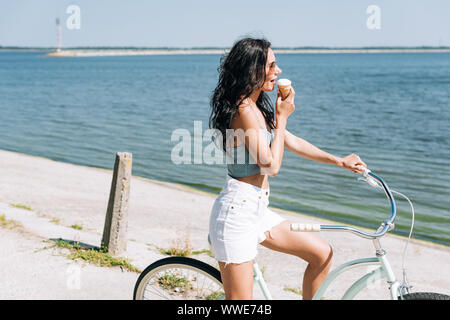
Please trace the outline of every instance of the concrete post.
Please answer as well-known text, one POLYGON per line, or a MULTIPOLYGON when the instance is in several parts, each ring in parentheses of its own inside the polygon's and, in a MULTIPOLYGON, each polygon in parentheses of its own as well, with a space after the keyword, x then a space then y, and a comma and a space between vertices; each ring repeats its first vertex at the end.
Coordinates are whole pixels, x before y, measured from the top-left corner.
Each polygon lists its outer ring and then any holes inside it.
POLYGON ((126 237, 128 222, 128 208, 130 189, 132 162, 132 154, 118 152, 116 155, 113 175, 110 193, 102 240, 102 247, 106 249, 111 255, 116 255, 126 251, 126 237))

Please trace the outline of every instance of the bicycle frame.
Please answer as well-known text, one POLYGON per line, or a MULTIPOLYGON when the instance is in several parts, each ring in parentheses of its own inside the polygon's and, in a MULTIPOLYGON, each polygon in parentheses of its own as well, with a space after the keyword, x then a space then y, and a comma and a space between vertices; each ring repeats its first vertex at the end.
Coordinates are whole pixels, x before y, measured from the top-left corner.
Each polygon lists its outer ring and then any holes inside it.
POLYGON ((324 297, 324 295, 330 284, 341 274, 349 270, 360 267, 365 267, 373 265, 379 267, 366 274, 352 284, 342 297, 343 300, 347 300, 352 299, 360 292, 375 281, 386 278, 387 282, 389 285, 391 299, 397 300, 399 284, 396 280, 389 263, 385 255, 382 256, 359 259, 348 262, 343 264, 331 272, 319 288, 312 300, 318 300, 324 297))
MULTIPOLYGON (((345 300, 353 299, 356 295, 374 282, 381 279, 386 279, 389 286, 391 300, 397 300, 399 292, 398 291, 400 285, 398 281, 397 281, 385 254, 379 256, 360 259, 347 262, 341 265, 332 271, 323 282, 315 294, 312 300, 319 300, 324 297, 324 295, 329 286, 342 274, 350 270, 361 267, 373 266, 377 266, 379 267, 363 276, 353 283, 343 296, 342 299, 345 300)), ((267 286, 257 263, 255 261, 253 266, 254 272, 254 281, 257 282, 267 300, 272 300, 271 294, 267 286)))
POLYGON ((273 299, 265 281, 263 277, 263 275, 259 267, 255 260, 253 266, 254 277, 254 281, 258 283, 264 295, 267 300, 273 300, 273 299))
MULTIPOLYGON (((388 187, 381 178, 370 172, 370 170, 364 169, 364 177, 368 178, 369 176, 378 180, 385 192, 390 202, 391 208, 391 217, 383 222, 375 234, 371 234, 355 228, 347 226, 321 225, 303 225, 300 231, 346 231, 354 233, 363 238, 372 239, 376 250, 376 257, 359 259, 347 262, 341 265, 331 272, 323 282, 313 297, 313 300, 319 300, 324 297, 325 292, 333 281, 340 275, 345 272, 358 267, 376 266, 377 268, 361 277, 350 286, 344 294, 342 300, 352 299, 360 292, 375 281, 382 279, 386 279, 390 292, 390 296, 392 300, 397 300, 399 294, 404 294, 405 287, 399 290, 400 284, 396 279, 389 262, 386 257, 386 253, 381 247, 379 240, 383 235, 394 228, 393 222, 396 215, 396 208, 394 199, 388 187)), ((256 262, 254 264, 254 279, 259 285, 266 299, 272 299, 271 295, 264 280, 256 262)))

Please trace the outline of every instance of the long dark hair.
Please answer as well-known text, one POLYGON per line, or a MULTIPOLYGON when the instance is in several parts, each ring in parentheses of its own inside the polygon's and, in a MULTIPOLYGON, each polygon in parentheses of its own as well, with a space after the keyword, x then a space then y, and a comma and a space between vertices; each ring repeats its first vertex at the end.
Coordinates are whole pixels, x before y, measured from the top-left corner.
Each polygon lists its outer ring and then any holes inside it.
MULTIPOLYGON (((225 151, 226 145, 226 129, 231 129, 231 117, 237 111, 240 104, 244 100, 250 96, 252 92, 262 87, 266 79, 266 72, 265 68, 267 60, 268 50, 271 45, 269 41, 262 39, 244 38, 235 43, 229 53, 221 58, 220 68, 218 68, 219 78, 217 86, 213 92, 210 104, 212 108, 209 123, 209 128, 220 130, 223 140, 222 146, 225 151)), ((274 122, 274 109, 268 95, 262 90, 255 105, 261 110, 267 124, 272 129, 275 127, 274 122)))

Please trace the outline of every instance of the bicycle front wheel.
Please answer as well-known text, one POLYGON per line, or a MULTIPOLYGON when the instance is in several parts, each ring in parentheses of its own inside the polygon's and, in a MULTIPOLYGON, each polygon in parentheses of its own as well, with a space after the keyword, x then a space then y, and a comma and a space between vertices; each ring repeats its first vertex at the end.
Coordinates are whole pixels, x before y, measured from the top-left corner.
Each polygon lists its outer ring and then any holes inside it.
POLYGON ((448 295, 438 293, 428 292, 418 292, 416 293, 412 293, 403 295, 403 297, 399 296, 399 300, 450 300, 450 296, 448 295))
POLYGON ((182 257, 169 257, 155 262, 146 268, 137 280, 134 291, 134 300, 209 300, 224 299, 225 295, 219 270, 201 261, 190 258, 182 257))

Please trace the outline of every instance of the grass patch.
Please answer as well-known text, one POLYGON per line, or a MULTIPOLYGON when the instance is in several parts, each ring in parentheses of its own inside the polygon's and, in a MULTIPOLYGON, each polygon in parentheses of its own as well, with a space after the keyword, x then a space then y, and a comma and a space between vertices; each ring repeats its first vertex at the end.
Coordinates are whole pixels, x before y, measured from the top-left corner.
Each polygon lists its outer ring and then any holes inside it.
POLYGON ((78 230, 82 230, 83 228, 83 227, 77 224, 74 224, 70 226, 72 228, 78 230))
POLYGON ((37 216, 41 218, 45 218, 50 220, 51 223, 58 224, 58 226, 61 222, 61 220, 59 218, 53 217, 43 212, 37 212, 37 216))
POLYGON ((212 257, 213 257, 212 252, 208 249, 201 249, 203 250, 198 250, 192 251, 192 253, 190 254, 195 255, 203 254, 205 253, 212 257))
POLYGON ((23 227, 22 224, 14 220, 7 219, 5 215, 3 214, 4 215, 0 215, 0 226, 4 228, 11 229, 13 229, 23 227))
POLYGON ((222 291, 216 291, 205 297, 205 300, 216 300, 221 299, 222 301, 225 297, 225 293, 222 291))
POLYGON ((88 248, 79 244, 79 242, 71 242, 60 239, 55 241, 54 245, 47 248, 53 248, 66 249, 70 252, 64 256, 70 259, 75 260, 80 259, 84 261, 88 262, 101 267, 114 267, 118 266, 126 269, 132 272, 141 273, 142 271, 136 267, 131 264, 126 258, 121 258, 113 257, 103 249, 98 249, 88 248))
POLYGON ((168 249, 158 248, 158 249, 161 254, 172 256, 178 256, 185 257, 191 255, 192 251, 188 248, 179 248, 173 247, 168 249))
POLYGON ((210 257, 214 257, 212 253, 209 249, 193 250, 190 248, 191 247, 187 245, 183 247, 172 247, 168 249, 157 247, 158 251, 162 254, 172 256, 180 256, 185 257, 193 255, 208 254, 210 257))
POLYGON ((161 287, 170 291, 176 292, 179 293, 183 293, 192 289, 193 289, 193 287, 189 280, 184 277, 178 277, 175 275, 167 274, 158 278, 158 283, 161 287))
POLYGON ((267 266, 266 265, 262 265, 261 272, 264 280, 266 280, 265 273, 267 269, 267 266))
POLYGON ((156 248, 161 254, 171 256, 178 256, 185 257, 193 255, 207 254, 211 257, 215 257, 209 249, 193 250, 190 241, 189 233, 189 229, 188 229, 184 238, 185 239, 179 238, 174 241, 171 241, 171 247, 167 249, 158 246, 147 242, 147 245, 156 248))
POLYGON ((32 208, 28 206, 21 204, 16 204, 10 203, 10 206, 21 209, 26 209, 24 210, 32 211, 32 208))
POLYGON ((205 254, 209 255, 211 257, 215 257, 209 249, 193 250, 191 248, 189 244, 187 244, 183 246, 175 246, 168 249, 166 249, 156 246, 152 244, 146 244, 150 246, 156 247, 157 250, 162 254, 170 256, 177 256, 188 257, 186 256, 205 254))
POLYGON ((285 287, 284 290, 285 291, 291 292, 296 294, 298 295, 302 295, 302 290, 294 288, 285 287))
POLYGON ((192 254, 192 247, 190 243, 189 230, 187 230, 185 238, 183 239, 178 238, 176 241, 172 241, 172 245, 173 246, 168 249, 158 248, 159 252, 162 254, 172 256, 179 256, 184 257, 188 256, 192 254))
POLYGON ((60 224, 60 219, 58 218, 51 218, 50 222, 52 223, 59 224, 60 224))

